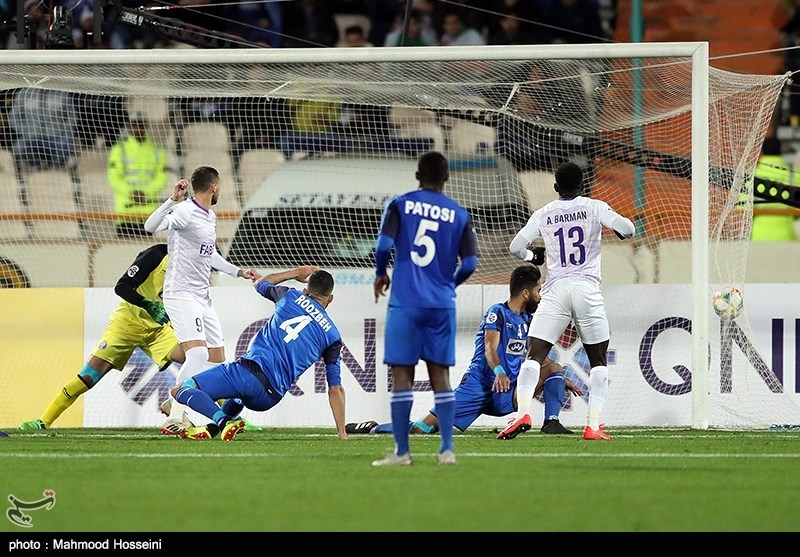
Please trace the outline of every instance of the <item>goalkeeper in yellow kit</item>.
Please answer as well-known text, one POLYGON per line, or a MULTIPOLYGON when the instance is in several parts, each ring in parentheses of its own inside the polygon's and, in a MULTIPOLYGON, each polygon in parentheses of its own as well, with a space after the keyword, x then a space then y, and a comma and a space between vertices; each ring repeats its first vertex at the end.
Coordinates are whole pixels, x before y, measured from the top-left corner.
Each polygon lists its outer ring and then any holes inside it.
POLYGON ((156 244, 142 251, 115 285, 115 293, 122 299, 110 318, 108 326, 82 370, 61 388, 38 419, 21 423, 18 429, 27 430, 46 429, 84 393, 94 386, 111 369, 123 370, 136 348, 141 348, 163 371, 173 362, 184 363, 184 353, 175 335, 161 300, 167 262, 167 244, 156 244))

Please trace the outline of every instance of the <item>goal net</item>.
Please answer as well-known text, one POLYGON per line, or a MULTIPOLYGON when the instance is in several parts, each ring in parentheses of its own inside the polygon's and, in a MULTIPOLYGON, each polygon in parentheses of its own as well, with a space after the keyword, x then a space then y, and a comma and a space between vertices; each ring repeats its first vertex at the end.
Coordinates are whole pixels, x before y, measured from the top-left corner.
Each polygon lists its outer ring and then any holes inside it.
MULTIPOLYGON (((445 191, 471 211, 479 239, 479 270, 458 292, 459 342, 450 382, 457 385, 472 356, 474 336, 485 308, 508 297, 507 278, 519 262, 507 253, 510 241, 534 210, 554 198, 553 169, 568 159, 585 169, 586 194, 603 200, 636 223, 637 237, 627 242, 603 236, 603 285, 611 327, 610 390, 603 420, 610 425, 760 428, 773 423, 800 423, 796 378, 787 370, 797 356, 789 353, 791 317, 774 301, 783 291, 748 282, 749 239, 753 206, 751 179, 785 76, 737 74, 709 67, 706 43, 421 48, 107 51, 69 52, 9 51, 0 63, 9 126, 0 153, 0 261, 4 291, 0 428, 35 418, 52 396, 80 368, 99 339, 118 300, 112 287, 143 248, 166 239, 136 234, 148 213, 171 193, 175 181, 202 164, 217 168, 223 180, 217 211, 219 252, 237 265, 265 272, 318 263, 337 278, 336 302, 329 309, 344 335, 343 369, 350 421, 389 420, 389 374, 382 361, 385 300, 376 305, 372 297, 373 249, 382 207, 391 196, 415 188, 416 159, 429 149, 444 151, 452 169, 445 191), (735 321, 721 322, 709 305, 713 291, 732 285, 744 291, 745 313, 735 321), (152 145, 121 147, 141 126, 152 145)), ((123 371, 112 372, 54 425, 121 426, 160 424, 157 408, 172 383, 175 369, 160 371, 138 351, 123 371)), ((228 360, 242 354, 254 331, 273 310, 244 280, 214 275, 213 299, 224 324, 228 360)), ((331 425, 321 369, 307 373, 274 411, 248 417, 257 423, 280 426, 331 425)), ((573 328, 568 329, 550 355, 588 392, 588 363, 573 328)), ((433 405, 423 365, 419 365, 414 413, 421 415, 433 405)), ((561 420, 579 428, 585 421, 586 399, 571 398, 561 420)), ((504 424, 503 418, 481 418, 475 426, 504 424)))

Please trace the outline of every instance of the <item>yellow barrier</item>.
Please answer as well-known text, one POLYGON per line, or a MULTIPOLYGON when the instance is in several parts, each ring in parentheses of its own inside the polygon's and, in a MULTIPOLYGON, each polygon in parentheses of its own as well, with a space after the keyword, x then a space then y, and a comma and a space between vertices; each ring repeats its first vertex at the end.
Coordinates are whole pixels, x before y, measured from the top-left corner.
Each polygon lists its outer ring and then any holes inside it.
MULTIPOLYGON (((0 428, 9 429, 17 427, 20 422, 37 418, 54 395, 69 378, 79 372, 83 364, 84 290, 80 288, 48 288, 24 289, 6 288, 0 290, 0 349, 0 428)), ((82 397, 53 424, 57 427, 81 427, 83 422, 83 406, 82 397)))

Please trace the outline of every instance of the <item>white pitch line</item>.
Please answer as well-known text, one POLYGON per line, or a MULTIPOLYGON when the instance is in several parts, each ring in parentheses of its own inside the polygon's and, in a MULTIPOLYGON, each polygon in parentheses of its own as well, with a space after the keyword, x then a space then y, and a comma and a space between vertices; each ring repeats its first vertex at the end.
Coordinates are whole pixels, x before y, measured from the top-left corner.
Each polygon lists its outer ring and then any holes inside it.
MULTIPOLYGON (((651 434, 644 432, 622 432, 610 430, 615 439, 686 439, 690 440, 701 439, 734 439, 733 432, 736 439, 747 438, 762 438, 768 433, 782 439, 800 437, 797 432, 769 432, 765 430, 709 433, 699 432, 695 434, 651 434)), ((174 436, 165 436, 159 433, 148 434, 142 433, 131 434, 127 433, 97 433, 59 432, 55 431, 51 433, 31 433, 17 434, 21 437, 62 437, 70 439, 128 439, 134 441, 142 441, 160 439, 179 439, 174 436)), ((289 431, 273 431, 268 433, 269 437, 262 439, 266 441, 273 439, 328 438, 336 438, 336 433, 312 433, 296 434, 289 431)), ((377 434, 352 434, 350 439, 388 439, 391 435, 377 434)), ((525 439, 537 440, 547 442, 555 437, 535 434, 524 436, 525 439)), ((456 434, 455 439, 464 439, 473 436, 456 434)), ((558 436, 562 439, 580 439, 580 437, 558 436)), ((492 432, 487 432, 486 439, 495 439, 488 436, 492 432)), ((12 433, 10 437, 18 437, 12 433)))
MULTIPOLYGON (((589 457, 598 458, 698 458, 721 459, 727 458, 770 459, 779 459, 800 458, 800 454, 786 453, 763 454, 715 453, 692 454, 680 453, 611 453, 607 454, 589 453, 457 453, 458 457, 479 458, 585 458, 589 457)), ((296 458, 298 454, 266 453, 206 454, 178 454, 166 453, 162 454, 144 453, 116 453, 112 454, 100 453, 66 454, 60 453, 0 453, 0 459, 7 458, 41 458, 64 459, 119 458, 179 458, 262 458, 266 457, 281 458, 296 458)), ((435 457, 436 453, 415 453, 414 457, 435 457)), ((328 456, 323 453, 315 456, 328 456)))

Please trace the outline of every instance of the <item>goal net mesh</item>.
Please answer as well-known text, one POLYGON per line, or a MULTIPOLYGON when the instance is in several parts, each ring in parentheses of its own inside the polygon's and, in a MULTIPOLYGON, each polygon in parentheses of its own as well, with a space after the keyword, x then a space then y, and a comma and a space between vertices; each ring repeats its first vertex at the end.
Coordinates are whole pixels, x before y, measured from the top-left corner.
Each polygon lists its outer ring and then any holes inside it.
MULTIPOLYGON (((237 265, 265 272, 311 263, 331 269, 339 285, 359 285, 362 295, 335 303, 353 308, 372 304, 373 247, 383 205, 392 195, 415 188, 416 157, 432 148, 446 153, 452 168, 446 191, 470 210, 476 226, 480 250, 478 270, 459 295, 459 328, 463 338, 450 379, 456 386, 471 357, 473 336, 488 305, 506 299, 508 274, 520 263, 507 253, 510 240, 536 208, 555 198, 553 170, 561 161, 574 160, 586 171, 586 194, 603 200, 637 224, 636 239, 623 243, 610 234, 603 238, 603 279, 611 325, 610 388, 605 414, 613 425, 689 425, 691 418, 692 214, 692 65, 689 57, 538 59, 535 48, 527 59, 437 59, 433 48, 430 60, 394 60, 389 49, 350 61, 304 58, 299 64, 283 53, 232 57, 230 62, 204 63, 190 50, 186 60, 159 62, 156 51, 138 61, 91 63, 0 63, 8 127, 0 157, 0 257, 4 286, 57 289, 52 301, 63 299, 65 288, 110 289, 142 248, 165 238, 130 235, 132 230, 170 193, 176 180, 203 164, 219 169, 223 186, 217 206, 219 252, 237 265), (161 165, 148 150, 118 160, 134 185, 117 192, 109 165, 112 147, 130 134, 139 119, 166 162, 161 165)), ((744 289, 753 204, 748 186, 785 77, 741 74, 710 68, 708 218, 710 277, 708 300, 720 286, 744 289)), ((782 393, 785 379, 773 371, 767 347, 756 344, 746 315, 722 327, 709 306, 711 373, 709 380, 710 425, 717 427, 757 427, 773 422, 800 422, 793 394, 782 393)), ((25 328, 10 323, 4 368, 19 375, 14 389, 25 398, 25 376, 40 368, 52 369, 52 380, 38 392, 42 407, 87 357, 117 300, 111 291, 101 303, 85 308, 85 351, 66 360, 47 348, 65 331, 44 324, 46 313, 25 328)), ((588 392, 588 364, 573 329, 569 329, 550 355, 588 392)), ((585 419, 585 400, 571 400, 561 419, 578 427, 585 419)), ((252 305, 253 290, 241 287, 228 296, 243 307, 252 305)), ((287 402, 286 425, 305 425, 310 422, 287 402)), ((215 286, 247 286, 247 282, 214 275, 215 286)), ((0 403, 0 425, 15 426, 12 418, 0 403)), ((120 377, 127 378, 134 366, 153 365, 135 357, 120 377)), ((373 418, 351 407, 352 421, 373 418)), ((118 425, 101 415, 94 424, 118 425)), ((28 420, 40 410, 27 404, 28 420)), ((388 373, 378 360, 378 376, 388 373)), ((421 401, 414 414, 428 410, 421 401)), ((416 380, 426 378, 421 365, 416 380)))

